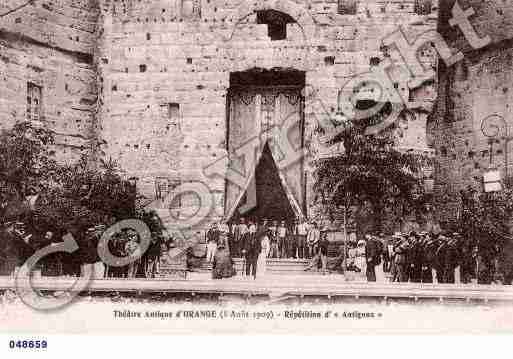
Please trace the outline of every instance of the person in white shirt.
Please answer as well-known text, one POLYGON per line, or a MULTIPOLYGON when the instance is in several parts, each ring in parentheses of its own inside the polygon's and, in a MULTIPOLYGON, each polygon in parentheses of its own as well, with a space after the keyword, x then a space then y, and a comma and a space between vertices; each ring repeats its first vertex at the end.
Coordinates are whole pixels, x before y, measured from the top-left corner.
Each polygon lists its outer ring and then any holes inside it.
POLYGON ((307 248, 306 241, 308 230, 308 225, 306 221, 302 220, 297 224, 296 229, 297 239, 296 244, 297 242, 297 256, 300 260, 301 259, 307 258, 307 248))
POLYGON ((218 227, 219 234, 219 238, 218 247, 222 244, 225 249, 228 249, 229 244, 228 237, 229 239, 230 230, 229 226, 226 221, 227 220, 222 220, 218 227))
POLYGON ((217 245, 219 240, 219 232, 218 228, 217 223, 213 223, 208 231, 207 230, 206 237, 206 260, 208 263, 212 263, 214 259, 215 253, 217 249, 217 245))
POLYGON ((249 221, 250 225, 249 223, 249 232, 253 234, 255 234, 257 231, 257 227, 256 223, 252 222, 254 221, 249 221))
POLYGON ((316 222, 313 222, 311 226, 308 226, 307 238, 306 243, 307 247, 307 256, 308 258, 312 258, 317 254, 318 244, 320 237, 320 232, 317 226, 316 222))
POLYGON ((286 238, 287 234, 287 229, 285 223, 285 221, 281 221, 281 222, 277 229, 279 258, 286 258, 288 253, 286 252, 288 251, 286 238))
POLYGON ((261 237, 261 251, 258 257, 257 264, 257 273, 260 277, 261 276, 265 275, 266 269, 266 265, 267 257, 269 256, 270 248, 270 238, 269 240, 270 231, 268 230, 263 230, 261 231, 266 233, 261 237))

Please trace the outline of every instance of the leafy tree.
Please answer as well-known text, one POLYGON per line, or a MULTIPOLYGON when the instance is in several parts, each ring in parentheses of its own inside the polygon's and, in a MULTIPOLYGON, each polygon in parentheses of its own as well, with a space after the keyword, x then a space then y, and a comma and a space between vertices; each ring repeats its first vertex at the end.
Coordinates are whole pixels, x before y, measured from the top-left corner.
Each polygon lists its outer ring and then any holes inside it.
POLYGON ((8 130, 3 130, 0 134, 0 201, 4 203, 11 200, 19 200, 32 193, 36 190, 46 189, 50 187, 56 174, 57 164, 51 153, 51 146, 54 141, 53 134, 42 126, 29 122, 21 122, 14 125, 14 127, 8 130))
POLYGON ((513 186, 506 184, 505 188, 499 192, 481 193, 469 188, 460 192, 463 210, 460 219, 459 230, 473 240, 474 244, 486 247, 489 246, 501 248, 506 240, 511 240, 510 230, 509 226, 513 212, 513 186))
MULTIPOLYGON (((109 226, 122 219, 137 218, 145 222, 151 230, 154 249, 158 248, 160 241, 166 239, 163 235, 165 228, 157 214, 143 209, 136 210, 135 206, 137 195, 134 186, 122 178, 118 164, 113 159, 93 161, 85 154, 74 164, 58 164, 54 158, 52 152, 53 137, 51 131, 28 122, 16 124, 12 129, 4 131, 0 134, 0 225, 9 220, 19 219, 28 225, 29 232, 36 234, 31 241, 31 245, 38 248, 47 244, 39 234, 49 230, 55 233, 55 240, 60 240, 60 235, 70 231, 79 244, 81 250, 75 260, 85 261, 95 257, 95 248, 92 236, 86 234, 87 229, 101 224, 109 226), (29 195, 34 195, 30 204, 27 199, 29 195)), ((0 241, 0 252, 9 246, 6 242, 0 241)))
POLYGON ((375 230, 381 230, 385 213, 392 212, 399 216, 409 209, 420 209, 422 205, 423 191, 418 175, 424 157, 413 153, 399 151, 395 148, 393 135, 389 133, 377 135, 366 135, 365 130, 372 120, 353 122, 332 140, 331 144, 343 144, 343 151, 335 156, 319 160, 316 167, 314 189, 317 195, 317 199, 327 210, 328 214, 332 217, 338 208, 344 208, 357 223, 360 231, 365 211, 370 212, 374 220, 373 226, 375 230))
POLYGON ((31 223, 34 229, 39 230, 74 227, 81 229, 109 221, 109 218, 125 218, 135 215, 135 189, 120 177, 118 165, 112 160, 102 161, 96 166, 92 165, 85 154, 74 164, 60 164, 55 160, 52 150, 54 139, 53 133, 41 124, 27 121, 15 124, 11 129, 1 131, 0 136, 0 216, 3 220, 22 218, 31 223), (35 209, 28 207, 26 197, 38 193, 35 209))
POLYGON ((58 170, 59 176, 58 185, 43 194, 35 213, 36 221, 41 225, 49 225, 53 223, 60 223, 66 227, 73 227, 83 229, 100 224, 110 223, 117 219, 129 218, 135 215, 134 205, 136 196, 135 189, 126 181, 121 178, 117 165, 114 160, 101 161, 100 166, 96 167, 89 163, 87 155, 83 155, 77 163, 61 166, 58 170))

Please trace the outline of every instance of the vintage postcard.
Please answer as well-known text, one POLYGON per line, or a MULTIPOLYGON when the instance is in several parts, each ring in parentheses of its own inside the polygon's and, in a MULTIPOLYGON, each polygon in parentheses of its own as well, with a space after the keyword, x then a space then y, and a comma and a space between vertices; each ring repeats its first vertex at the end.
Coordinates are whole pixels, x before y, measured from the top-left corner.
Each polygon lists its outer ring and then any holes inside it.
MULTIPOLYGON (((513 329, 513 140, 513 2, 495 0, 0 0, 0 326, 6 333, 73 334, 394 334, 512 333, 513 329)), ((47 341, 14 336, 10 348, 45 349, 47 341)))

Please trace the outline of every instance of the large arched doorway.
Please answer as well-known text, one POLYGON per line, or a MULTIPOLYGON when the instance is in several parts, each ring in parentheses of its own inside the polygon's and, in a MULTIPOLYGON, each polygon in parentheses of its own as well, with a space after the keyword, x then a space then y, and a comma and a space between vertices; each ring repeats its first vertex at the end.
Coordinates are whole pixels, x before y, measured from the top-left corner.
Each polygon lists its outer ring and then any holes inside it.
POLYGON ((268 70, 254 69, 249 71, 231 73, 230 78, 230 87, 228 95, 227 128, 227 144, 231 168, 244 175, 247 183, 242 187, 228 181, 226 183, 225 208, 225 217, 230 220, 243 216, 259 221, 265 218, 290 221, 295 217, 305 217, 305 182, 303 158, 288 163, 291 154, 285 150, 292 148, 299 151, 304 145, 304 100, 301 93, 305 83, 305 73, 297 70, 277 69, 268 70), (246 145, 246 154, 248 143, 254 152, 255 160, 250 162, 235 152, 246 145))

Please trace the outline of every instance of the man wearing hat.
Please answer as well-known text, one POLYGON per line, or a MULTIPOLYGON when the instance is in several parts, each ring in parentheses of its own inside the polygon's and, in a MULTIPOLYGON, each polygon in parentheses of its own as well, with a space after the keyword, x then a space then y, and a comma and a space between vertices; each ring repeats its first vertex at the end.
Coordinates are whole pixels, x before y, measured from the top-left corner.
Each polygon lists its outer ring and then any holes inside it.
POLYGON ((408 243, 407 239, 401 236, 396 243, 394 247, 394 264, 395 272, 392 281, 404 282, 408 282, 407 263, 407 258, 406 258, 408 247, 408 243))
POLYGON ((327 236, 326 228, 323 228, 322 234, 319 230, 319 235, 318 248, 316 253, 311 260, 308 266, 303 271, 308 271, 315 267, 317 269, 320 265, 322 273, 325 274, 327 273, 327 259, 329 243, 327 236))
POLYGON ((1 235, 2 245, 0 248, 0 267, 2 267, 5 274, 13 275, 19 266, 20 264, 20 253, 18 243, 18 237, 15 231, 15 222, 8 222, 4 224, 1 235))
MULTIPOLYGON (((94 227, 88 229, 86 235, 86 240, 84 244, 85 250, 85 256, 84 258, 85 262, 82 266, 90 266, 93 272, 93 278, 100 278, 100 279, 105 277, 106 269, 105 265, 99 256, 98 251, 98 245, 102 235, 108 227, 105 225, 101 224, 94 227)), ((133 230, 133 234, 137 237, 137 235, 133 230)), ((85 274, 85 267, 84 270, 85 274)))
POLYGON ((256 226, 251 226, 250 224, 249 231, 243 236, 242 247, 242 253, 245 259, 245 264, 246 276, 252 275, 256 279, 258 257, 262 249, 261 244, 261 237, 265 235, 265 231, 257 231, 256 226))
POLYGON ((322 232, 320 233, 319 248, 318 252, 320 256, 321 264, 321 270, 323 274, 327 274, 327 259, 329 247, 329 244, 327 228, 324 228, 322 232))
POLYGON ((421 283, 433 283, 433 275, 434 271, 433 267, 435 259, 436 250, 437 246, 436 245, 436 241, 433 233, 426 233, 423 238, 422 244, 423 258, 422 268, 421 283))
POLYGON ((234 224, 233 226, 232 241, 230 248, 231 256, 237 258, 241 257, 241 245, 243 237, 248 230, 248 228, 245 222, 245 218, 240 218, 238 224, 234 224))
POLYGON ((307 249, 307 258, 312 258, 316 255, 317 251, 318 244, 320 237, 320 232, 319 230, 316 222, 312 222, 312 225, 307 227, 307 237, 306 241, 307 249))
POLYGON ((286 258, 288 254, 288 249, 286 237, 287 237, 287 230, 284 219, 283 219, 277 229, 278 241, 278 249, 280 258, 286 258))
POLYGON ((269 257, 272 258, 279 258, 278 243, 277 231, 278 225, 278 221, 274 220, 273 221, 271 225, 268 230, 268 233, 270 241, 270 250, 269 257))
POLYGON ((381 264, 381 256, 383 251, 382 244, 375 237, 370 235, 366 235, 366 239, 365 250, 367 266, 366 267, 366 273, 367 281, 374 282, 376 281, 376 277, 375 266, 381 264))
POLYGON ((297 224, 296 220, 293 220, 287 227, 286 245, 287 249, 287 258, 296 258, 297 248, 297 237, 296 224, 297 224))
POLYGON ((260 228, 261 229, 264 231, 267 231, 268 228, 270 223, 269 224, 269 220, 268 218, 264 218, 261 223, 260 228))
POLYGON ((206 260, 208 263, 212 263, 214 258, 215 252, 216 251, 219 240, 219 233, 218 226, 216 222, 214 222, 209 229, 206 234, 206 260))
POLYGON ((12 228, 11 237, 13 241, 12 243, 13 247, 13 253, 16 259, 16 267, 15 272, 16 274, 19 270, 25 263, 34 253, 35 251, 30 242, 32 234, 26 234, 25 224, 22 222, 14 222, 12 228))
POLYGON ((249 232, 254 233, 256 233, 258 229, 258 224, 256 220, 251 219, 248 223, 248 228, 249 232))
POLYGON ((421 242, 422 235, 411 231, 409 239, 410 243, 409 256, 410 271, 408 272, 410 273, 409 277, 411 282, 420 282, 422 275, 422 264, 424 260, 423 255, 423 248, 421 242))
POLYGON ((388 269, 390 273, 391 278, 392 282, 393 280, 396 276, 397 270, 395 262, 395 258, 396 254, 394 248, 395 250, 395 246, 401 239, 401 233, 399 232, 395 232, 392 236, 389 242, 388 241, 387 249, 389 260, 389 265, 388 269))

